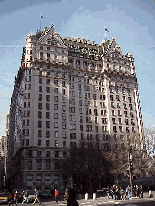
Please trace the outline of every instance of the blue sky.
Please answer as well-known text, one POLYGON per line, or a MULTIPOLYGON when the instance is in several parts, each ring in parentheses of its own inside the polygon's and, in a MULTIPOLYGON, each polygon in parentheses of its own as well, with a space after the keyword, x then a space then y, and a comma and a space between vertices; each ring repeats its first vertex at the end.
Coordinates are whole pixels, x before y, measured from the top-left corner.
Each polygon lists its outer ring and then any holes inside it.
POLYGON ((155 103, 155 5, 154 0, 91 0, 40 0, 1 0, 0 3, 0 136, 5 134, 5 120, 10 104, 10 100, 14 84, 14 79, 17 74, 20 65, 22 53, 22 48, 25 44, 26 36, 30 33, 34 33, 40 29, 40 20, 41 20, 41 29, 44 29, 45 26, 49 27, 53 22, 58 33, 63 37, 73 36, 92 40, 99 44, 103 40, 105 32, 103 27, 105 27, 111 32, 107 33, 107 39, 115 38, 117 43, 125 55, 129 51, 135 59, 136 74, 138 79, 140 97, 144 126, 155 125, 155 111, 154 107, 155 103), (40 15, 42 15, 44 19, 40 19, 40 15))

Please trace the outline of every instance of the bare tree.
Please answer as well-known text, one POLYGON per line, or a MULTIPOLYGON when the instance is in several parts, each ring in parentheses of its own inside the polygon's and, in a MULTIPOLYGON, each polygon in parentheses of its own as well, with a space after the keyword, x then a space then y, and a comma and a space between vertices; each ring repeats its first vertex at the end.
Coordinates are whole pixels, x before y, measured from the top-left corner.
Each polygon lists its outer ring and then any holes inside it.
POLYGON ((78 185, 78 188, 84 188, 84 190, 87 190, 91 184, 91 189, 96 190, 100 183, 101 184, 108 184, 108 182, 112 179, 109 174, 109 165, 104 155, 104 151, 103 151, 101 142, 99 140, 97 141, 91 140, 89 141, 80 141, 76 148, 69 149, 67 159, 62 162, 61 167, 62 170, 64 174, 68 175, 73 177, 73 180, 76 185, 78 185))

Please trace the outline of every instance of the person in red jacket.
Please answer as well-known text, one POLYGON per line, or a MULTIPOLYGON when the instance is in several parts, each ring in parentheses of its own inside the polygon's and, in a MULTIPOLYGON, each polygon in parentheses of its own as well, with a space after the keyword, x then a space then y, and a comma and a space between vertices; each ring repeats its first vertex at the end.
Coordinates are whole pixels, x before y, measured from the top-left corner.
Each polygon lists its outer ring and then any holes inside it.
POLYGON ((55 189, 55 200, 58 205, 58 197, 59 193, 57 189, 55 189))

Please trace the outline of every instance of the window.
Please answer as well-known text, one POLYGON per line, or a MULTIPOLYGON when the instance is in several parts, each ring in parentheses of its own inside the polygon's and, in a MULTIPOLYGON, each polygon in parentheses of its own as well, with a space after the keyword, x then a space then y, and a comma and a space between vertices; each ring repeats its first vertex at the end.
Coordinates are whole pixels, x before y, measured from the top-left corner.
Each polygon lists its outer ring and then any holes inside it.
POLYGON ((31 90, 31 84, 28 85, 28 90, 31 90))
POLYGON ((62 81, 62 87, 65 87, 65 81, 62 81))
POLYGON ((69 112, 71 113, 75 113, 75 107, 69 107, 69 112))
POLYGON ((42 103, 38 103, 38 109, 42 109, 42 103))
POLYGON ((56 138, 60 137, 58 135, 58 131, 55 131, 54 133, 54 137, 56 138))
POLYGON ((59 156, 59 151, 55 151, 55 157, 58 158, 59 156))
POLYGON ((58 147, 58 140, 55 140, 54 144, 55 142, 55 147, 58 147))
POLYGON ((58 104, 54 104, 54 110, 58 110, 58 104))
POLYGON ((66 120, 66 113, 62 113, 62 119, 65 120, 66 120))
POLYGON ((50 93, 50 87, 46 87, 46 92, 49 93, 50 93))
POLYGON ((54 113, 54 119, 58 119, 58 113, 54 113))
POLYGON ((58 122, 54 122, 54 128, 58 128, 58 122))
POLYGON ((70 139, 76 139, 76 133, 70 133, 70 139))
POLYGON ((50 121, 46 121, 46 128, 50 128, 50 121))
POLYGON ((38 99, 40 102, 42 99, 42 94, 39 94, 38 99))
POLYGON ((83 125, 80 125, 80 131, 83 131, 83 125))
POLYGON ((46 160, 46 170, 50 170, 50 161, 48 160, 46 160))
POLYGON ((50 101, 50 95, 46 95, 46 101, 50 101))
POLYGON ((41 128, 42 126, 42 121, 38 121, 38 127, 41 128))
POLYGON ((48 86, 50 83, 50 79, 47 79, 46 82, 48 86))
POLYGON ((47 58, 51 57, 50 56, 50 53, 47 53, 47 58))
POLYGON ((122 122, 121 118, 118 118, 119 124, 123 123, 122 122))
POLYGON ((58 93, 58 88, 54 88, 54 93, 58 93))
POLYGON ((50 112, 46 112, 46 118, 49 119, 50 117, 50 112))
POLYGON ((79 98, 83 97, 82 96, 82 93, 80 91, 79 93, 79 98))
POLYGON ((124 114, 126 118, 127 116, 127 111, 124 111, 124 114))
POLYGON ((62 122, 62 128, 65 129, 66 129, 66 122, 62 122))
POLYGON ((122 131, 122 126, 119 126, 119 131, 122 132, 123 130, 122 131))
POLYGON ((63 141, 63 147, 66 147, 66 141, 63 141))
POLYGON ((41 157, 42 155, 42 151, 37 151, 37 157, 41 157))
POLYGON ((46 103, 46 109, 49 110, 50 110, 50 104, 48 103, 46 103))
POLYGON ((117 103, 117 108, 120 108, 120 103, 117 103))
POLYGON ((46 151, 46 158, 50 158, 50 151, 46 151))
POLYGON ((70 142, 70 148, 76 148, 76 142, 70 142))
POLYGON ((62 93, 64 96, 65 92, 65 89, 62 88, 62 93))
POLYGON ((82 106, 82 100, 79 100, 79 106, 82 106))
POLYGON ((40 111, 38 111, 38 118, 42 118, 42 112, 40 111))
POLYGON ((50 131, 47 130, 46 133, 46 137, 49 138, 50 136, 50 131))
POLYGON ((38 140, 38 146, 41 146, 41 140, 38 140))
POLYGON ((29 146, 29 139, 26 139, 26 146, 29 146))
POLYGON ((58 102, 58 96, 54 96, 54 101, 57 102, 58 102))
POLYGON ((116 127, 117 126, 113 126, 113 132, 117 132, 116 127))
POLYGON ((62 138, 66 138, 66 132, 64 130, 62 133, 62 138))
POLYGON ((62 111, 66 111, 65 105, 62 105, 62 111))
POLYGON ((54 79, 54 85, 58 86, 56 85, 58 85, 58 80, 56 79, 54 79))
POLYGON ((37 161, 37 169, 40 170, 42 169, 42 162, 41 161, 37 161))
POLYGON ((39 83, 42 84, 42 78, 39 78, 39 83))
POLYGON ((38 137, 42 137, 42 130, 38 130, 38 137))
POLYGON ((50 145, 50 140, 46 140, 46 146, 49 147, 50 145))
POLYGON ((65 103, 66 101, 64 96, 62 96, 62 102, 65 103))

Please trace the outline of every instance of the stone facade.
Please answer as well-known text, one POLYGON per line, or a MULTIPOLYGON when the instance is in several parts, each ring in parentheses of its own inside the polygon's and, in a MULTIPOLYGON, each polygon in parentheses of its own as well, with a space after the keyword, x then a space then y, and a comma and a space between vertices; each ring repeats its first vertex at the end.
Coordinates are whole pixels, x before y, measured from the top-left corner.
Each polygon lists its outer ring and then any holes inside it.
POLYGON ((109 135, 137 134, 139 139, 141 148, 145 147, 144 140, 142 119, 137 80, 135 72, 134 59, 132 55, 128 53, 124 55, 114 39, 110 40, 104 39, 101 44, 95 44, 95 42, 79 38, 63 38, 59 36, 55 30, 53 25, 42 32, 38 31, 35 35, 31 34, 27 37, 25 46, 23 50, 22 63, 15 81, 15 85, 11 100, 8 145, 8 154, 7 177, 8 181, 12 182, 16 188, 37 188, 41 191, 57 188, 62 191, 67 186, 72 186, 72 181, 59 172, 59 161, 66 157, 65 147, 75 147, 79 140, 84 139, 89 140, 94 139, 102 139, 106 149, 109 135))

